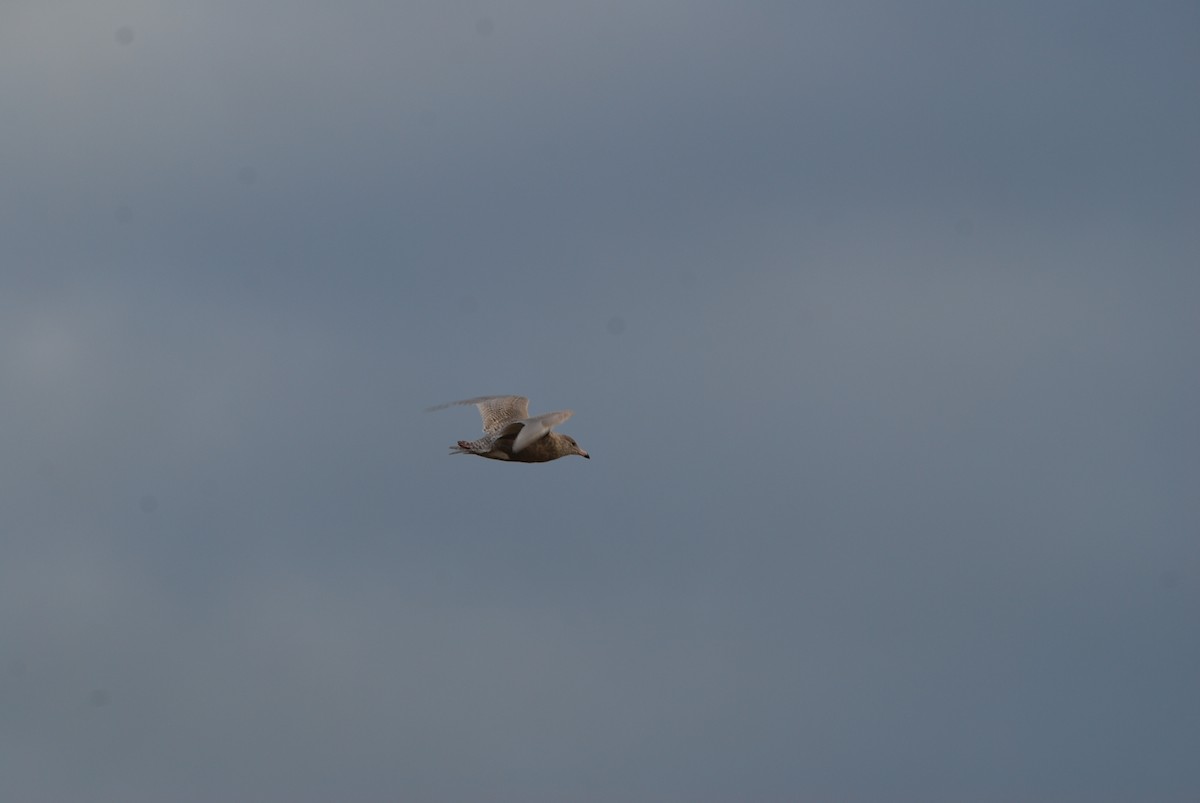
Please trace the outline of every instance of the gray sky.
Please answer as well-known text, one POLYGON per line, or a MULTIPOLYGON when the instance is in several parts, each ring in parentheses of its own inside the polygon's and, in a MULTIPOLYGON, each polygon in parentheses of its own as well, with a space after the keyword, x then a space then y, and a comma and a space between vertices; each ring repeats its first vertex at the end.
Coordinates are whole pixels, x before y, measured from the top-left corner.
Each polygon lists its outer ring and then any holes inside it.
POLYGON ((1099 801, 1193 801, 1200 792, 1200 426, 1200 195, 1200 9, 1195 3, 697 2, 5 2, 0 22, 0 798, 15 801, 1099 801), (446 447, 480 429, 473 409, 421 413, 432 403, 488 393, 525 393, 535 412, 574 408, 565 430, 594 456, 530 466, 446 456, 446 447))

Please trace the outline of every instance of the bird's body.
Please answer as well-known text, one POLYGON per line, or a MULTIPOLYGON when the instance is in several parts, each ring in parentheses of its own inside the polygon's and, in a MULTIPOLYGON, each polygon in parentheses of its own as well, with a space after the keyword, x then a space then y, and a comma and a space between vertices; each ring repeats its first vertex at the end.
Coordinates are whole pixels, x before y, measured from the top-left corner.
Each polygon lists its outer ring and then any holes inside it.
POLYGON ((450 454, 472 454, 491 459, 525 463, 546 462, 570 455, 591 458, 571 437, 551 431, 553 427, 568 419, 573 414, 569 409, 530 417, 528 413, 528 399, 521 396, 488 396, 453 402, 429 408, 435 410, 458 405, 476 405, 483 420, 484 436, 473 441, 460 440, 456 446, 450 447, 450 454))

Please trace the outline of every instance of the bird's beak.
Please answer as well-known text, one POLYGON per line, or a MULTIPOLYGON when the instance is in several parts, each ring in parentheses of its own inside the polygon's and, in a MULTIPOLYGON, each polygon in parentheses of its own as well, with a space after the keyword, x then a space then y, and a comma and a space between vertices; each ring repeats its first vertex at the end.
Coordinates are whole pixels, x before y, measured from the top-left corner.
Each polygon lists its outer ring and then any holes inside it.
POLYGON ((590 455, 585 451, 579 448, 578 453, 579 455, 587 459, 590 459, 590 455))

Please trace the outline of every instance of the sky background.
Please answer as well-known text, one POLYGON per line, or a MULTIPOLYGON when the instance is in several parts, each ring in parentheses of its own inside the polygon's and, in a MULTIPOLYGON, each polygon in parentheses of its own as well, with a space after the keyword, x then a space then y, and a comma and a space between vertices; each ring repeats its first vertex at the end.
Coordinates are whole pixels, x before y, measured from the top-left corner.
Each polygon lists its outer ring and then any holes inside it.
POLYGON ((1200 792, 1200 55, 1200 6, 1193 2, 390 2, 2 1, 0 15, 0 796, 6 801, 1195 801, 1200 792), (447 446, 480 430, 472 408, 422 413, 437 402, 508 392, 529 396, 533 412, 574 409, 564 426, 594 458, 525 466, 446 455, 447 446))

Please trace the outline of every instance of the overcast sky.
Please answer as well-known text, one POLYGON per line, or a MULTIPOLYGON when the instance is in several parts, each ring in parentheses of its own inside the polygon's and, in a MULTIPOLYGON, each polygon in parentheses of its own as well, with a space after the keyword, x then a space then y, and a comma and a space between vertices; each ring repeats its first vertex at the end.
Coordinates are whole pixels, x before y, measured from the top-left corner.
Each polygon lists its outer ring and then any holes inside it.
POLYGON ((391 2, 2 1, 0 15, 0 797, 7 801, 1076 801, 1195 801, 1200 792, 1200 273, 1200 6, 1192 2, 391 2), (533 412, 574 409, 562 428, 594 457, 520 466, 446 454, 449 445, 480 432, 474 409, 421 410, 453 398, 527 394, 533 412))

